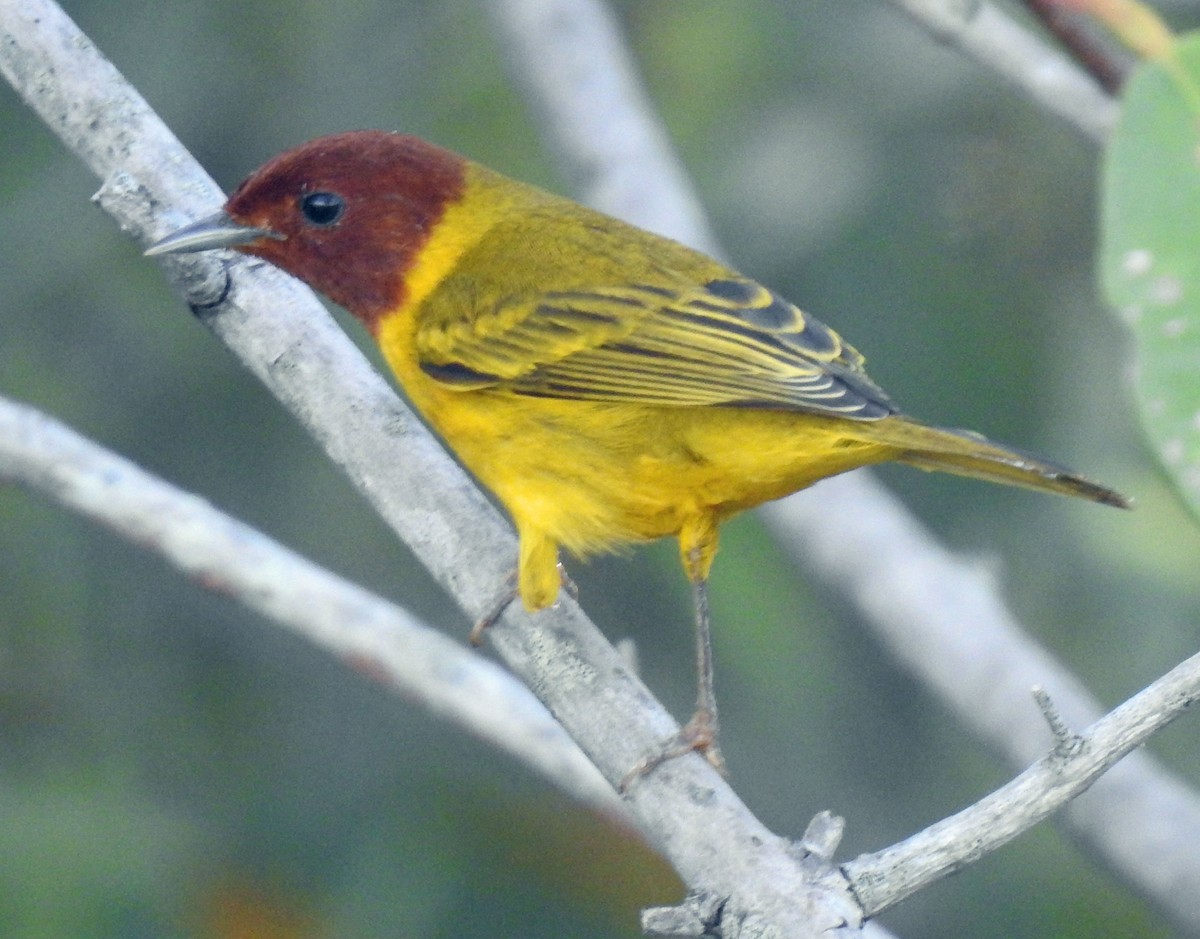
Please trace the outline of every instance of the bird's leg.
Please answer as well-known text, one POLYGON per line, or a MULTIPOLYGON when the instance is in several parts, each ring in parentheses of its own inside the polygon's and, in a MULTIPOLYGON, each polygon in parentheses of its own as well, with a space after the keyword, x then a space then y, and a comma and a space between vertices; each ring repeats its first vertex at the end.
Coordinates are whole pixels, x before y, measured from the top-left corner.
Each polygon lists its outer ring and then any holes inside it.
POLYGON ((672 756, 692 750, 699 752, 723 775, 726 767, 718 745, 718 719, 715 695, 708 590, 708 578, 718 547, 718 531, 716 519, 708 514, 699 514, 682 527, 679 537, 682 562, 692 587, 695 612, 697 683, 697 700, 694 714, 677 735, 672 756))
POLYGON ((717 527, 712 519, 702 518, 684 528, 680 535, 682 559, 692 586, 695 614, 697 683, 696 709, 691 718, 657 753, 640 761, 624 777, 619 787, 623 792, 633 780, 650 772, 666 761, 695 751, 701 754, 724 776, 726 767, 718 743, 719 724, 714 687, 714 674, 707 580, 717 546, 717 527))
POLYGON ((707 577, 692 583, 695 613, 697 684, 697 695, 695 712, 679 733, 679 745, 700 752, 720 773, 725 774, 725 763, 718 744, 719 725, 714 686, 714 670, 712 650, 707 577))
POLYGON ((476 621, 469 635, 469 642, 475 646, 481 645, 485 631, 499 620, 511 604, 520 597, 529 611, 536 611, 549 607, 555 602, 560 588, 565 589, 572 599, 578 599, 578 588, 567 574, 558 557, 557 544, 539 533, 519 527, 520 535, 519 567, 508 575, 501 592, 487 612, 476 621))

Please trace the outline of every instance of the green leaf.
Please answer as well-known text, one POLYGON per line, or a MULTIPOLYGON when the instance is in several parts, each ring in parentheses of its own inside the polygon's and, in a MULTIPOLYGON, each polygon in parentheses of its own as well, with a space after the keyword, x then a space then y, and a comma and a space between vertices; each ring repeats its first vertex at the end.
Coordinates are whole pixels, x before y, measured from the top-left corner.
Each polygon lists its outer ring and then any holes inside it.
POLYGON ((1200 86, 1200 36, 1191 35, 1180 40, 1173 63, 1144 63, 1127 84, 1122 114, 1107 151, 1103 175, 1101 273, 1105 295, 1133 332, 1136 349, 1134 387, 1142 424, 1161 462, 1193 511, 1200 515, 1200 120, 1195 89, 1200 86))

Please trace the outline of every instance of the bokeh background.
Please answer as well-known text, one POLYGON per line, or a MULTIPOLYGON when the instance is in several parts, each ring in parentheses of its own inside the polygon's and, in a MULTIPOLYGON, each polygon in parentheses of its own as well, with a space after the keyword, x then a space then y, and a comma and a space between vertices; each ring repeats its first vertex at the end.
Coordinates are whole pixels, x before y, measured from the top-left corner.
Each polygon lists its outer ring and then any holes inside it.
MULTIPOLYGON (((1113 705, 1195 650, 1199 619, 1196 525, 1159 475, 1138 433, 1126 386, 1130 350, 1094 287, 1097 147, 876 0, 624 0, 615 7, 648 87, 734 263, 835 325, 868 355, 873 376, 912 413, 1051 454, 1135 496, 1138 511, 1125 513, 900 469, 883 473, 908 504, 949 543, 991 569, 1032 631, 1113 705)), ((14 937, 313 937, 636 936, 638 908, 679 898, 672 872, 634 837, 580 811, 535 776, 227 601, 208 595, 153 557, 13 486, 0 488, 0 935, 14 937)), ((461 638, 469 625, 296 425, 170 293, 158 271, 87 199, 98 186, 9 91, 0 87, 0 393, 31 403, 461 638)), ((370 126, 418 133, 525 180, 566 192, 480 0, 316 2, 76 3, 65 7, 228 189, 273 153, 321 133, 370 126)), ((712 585, 725 750, 736 788, 773 830, 797 835, 818 808, 847 816, 846 857, 890 843, 974 800, 1012 773, 885 654, 840 598, 805 579, 750 516, 729 526, 712 585)), ((912 937, 1170 937, 1167 922, 1047 824, 889 914, 883 922, 912 937)), ((585 606, 610 636, 636 640, 646 681, 681 716, 692 702, 691 608, 672 544, 574 568, 585 606)), ((1150 748, 1188 780, 1200 772, 1200 729, 1185 718, 1150 748)), ((1195 3, 1168 8, 1178 28, 1200 20, 1195 3)))

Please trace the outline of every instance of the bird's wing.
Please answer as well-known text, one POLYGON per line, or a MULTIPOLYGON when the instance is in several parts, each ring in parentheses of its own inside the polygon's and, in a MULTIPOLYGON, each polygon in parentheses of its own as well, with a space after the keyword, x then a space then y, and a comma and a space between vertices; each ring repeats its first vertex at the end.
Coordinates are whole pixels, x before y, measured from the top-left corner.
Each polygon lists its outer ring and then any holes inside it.
POLYGON ((884 392, 865 374, 862 356, 828 327, 752 280, 731 277, 670 287, 647 285, 549 292, 533 297, 506 298, 477 311, 474 319, 430 316, 418 329, 417 346, 422 369, 435 380, 461 388, 502 387, 522 395, 671 406, 721 406, 794 410, 864 420, 883 418, 896 410, 884 392))

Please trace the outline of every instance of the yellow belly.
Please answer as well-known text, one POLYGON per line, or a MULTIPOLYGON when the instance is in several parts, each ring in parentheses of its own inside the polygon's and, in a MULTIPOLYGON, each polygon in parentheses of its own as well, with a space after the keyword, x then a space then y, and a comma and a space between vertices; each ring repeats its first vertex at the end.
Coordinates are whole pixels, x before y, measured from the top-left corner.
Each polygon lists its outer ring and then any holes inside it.
POLYGON ((718 522, 740 510, 786 495, 819 479, 892 456, 895 449, 847 435, 847 421, 793 413, 755 410, 653 407, 512 396, 498 391, 441 392, 445 399, 427 410, 427 417, 468 468, 501 500, 522 530, 537 529, 579 556, 610 550, 627 543, 677 535, 686 522, 701 514, 718 522))

